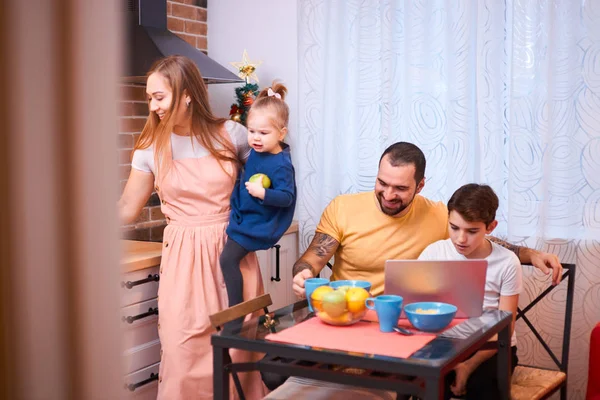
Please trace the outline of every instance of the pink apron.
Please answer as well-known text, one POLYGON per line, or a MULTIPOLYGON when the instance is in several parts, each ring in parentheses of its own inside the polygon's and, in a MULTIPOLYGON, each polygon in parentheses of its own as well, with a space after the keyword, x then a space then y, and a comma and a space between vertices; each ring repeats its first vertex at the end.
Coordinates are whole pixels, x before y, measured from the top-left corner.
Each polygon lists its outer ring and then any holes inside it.
MULTIPOLYGON (((209 336, 215 332, 209 321, 209 315, 227 308, 227 294, 219 263, 219 256, 226 240, 225 230, 229 219, 230 205, 229 198, 234 186, 235 168, 232 163, 224 163, 225 172, 212 154, 201 158, 177 160, 173 162, 157 190, 162 202, 161 210, 168 219, 164 233, 158 304, 159 310, 159 334, 162 348, 158 392, 158 399, 169 400, 212 399, 212 349, 209 336)), ((240 263, 244 281, 244 299, 250 299, 264 293, 257 257, 252 252, 240 263)), ((263 398, 267 392, 257 372, 239 374, 248 400, 263 398)), ((257 360, 261 355, 237 351, 231 354, 235 362, 257 360)), ((232 386, 231 394, 236 393, 232 386)))

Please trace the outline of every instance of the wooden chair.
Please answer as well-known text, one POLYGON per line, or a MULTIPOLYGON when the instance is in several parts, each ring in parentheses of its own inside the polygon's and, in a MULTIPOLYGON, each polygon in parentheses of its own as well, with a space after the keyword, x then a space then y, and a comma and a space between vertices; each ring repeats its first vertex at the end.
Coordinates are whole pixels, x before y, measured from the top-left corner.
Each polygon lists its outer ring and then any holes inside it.
POLYGON ((528 305, 522 309, 518 308, 516 320, 522 318, 558 367, 556 370, 524 365, 517 365, 512 377, 511 396, 513 400, 531 400, 546 399, 559 390, 561 400, 567 400, 567 379, 570 339, 575 281, 575 264, 562 264, 564 270, 561 281, 568 277, 563 334, 562 352, 560 362, 525 314, 543 298, 553 290, 556 286, 550 286, 539 295, 528 305))
MULTIPOLYGON (((265 294, 255 298, 244 302, 217 313, 210 315, 209 318, 212 326, 218 331, 222 329, 224 325, 237 319, 256 312, 262 309, 266 315, 268 312, 268 307, 272 305, 272 301, 269 294, 265 294)), ((226 369, 231 373, 237 391, 239 396, 240 400, 245 400, 241 384, 235 367, 230 365, 226 369)), ((230 358, 225 361, 231 365, 232 361, 230 358)))
POLYGON ((217 313, 210 315, 209 318, 212 326, 219 331, 222 329, 223 325, 234 320, 263 309, 265 314, 268 314, 268 307, 272 305, 270 294, 263 294, 263 295, 236 305, 217 313))

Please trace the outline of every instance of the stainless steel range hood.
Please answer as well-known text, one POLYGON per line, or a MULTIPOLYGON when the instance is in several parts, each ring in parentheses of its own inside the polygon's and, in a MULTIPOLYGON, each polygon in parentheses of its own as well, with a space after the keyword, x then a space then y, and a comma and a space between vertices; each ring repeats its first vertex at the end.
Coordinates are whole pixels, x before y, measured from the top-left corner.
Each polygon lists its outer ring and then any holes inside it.
POLYGON ((123 74, 125 82, 145 83, 145 75, 155 60, 170 55, 181 55, 191 58, 197 65, 206 83, 229 83, 244 82, 239 77, 207 56, 203 52, 192 46, 167 29, 167 0, 124 0, 127 13, 125 17, 127 41, 125 51, 126 66, 123 74))

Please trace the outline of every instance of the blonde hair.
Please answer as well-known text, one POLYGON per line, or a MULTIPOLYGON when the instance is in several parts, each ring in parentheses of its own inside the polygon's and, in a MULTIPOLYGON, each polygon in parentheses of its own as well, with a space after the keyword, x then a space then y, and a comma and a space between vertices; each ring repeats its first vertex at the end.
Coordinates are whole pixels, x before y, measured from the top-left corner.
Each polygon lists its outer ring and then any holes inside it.
POLYGON ((268 109, 273 112, 274 116, 273 124, 280 129, 287 128, 289 121, 289 108, 285 100, 287 93, 287 88, 282 84, 276 81, 274 81, 270 87, 262 90, 258 95, 251 107, 248 114, 248 120, 253 112, 260 110, 268 109), (269 89, 274 93, 279 95, 281 97, 279 98, 273 95, 269 96, 269 89))
POLYGON ((214 116, 210 107, 207 89, 200 72, 194 62, 187 57, 175 55, 166 57, 156 61, 147 73, 147 77, 154 73, 158 73, 165 78, 173 93, 172 100, 169 110, 161 121, 156 113, 150 112, 141 134, 134 147, 134 151, 138 149, 145 149, 154 144, 154 157, 157 170, 156 179, 160 181, 159 175, 163 177, 171 162, 171 156, 165 158, 166 154, 170 155, 170 136, 174 126, 175 111, 179 109, 182 96, 184 92, 191 100, 187 112, 191 114, 191 140, 195 137, 202 146, 210 152, 219 162, 223 169, 223 162, 232 162, 239 165, 234 146, 228 138, 222 134, 221 128, 226 119, 214 116))

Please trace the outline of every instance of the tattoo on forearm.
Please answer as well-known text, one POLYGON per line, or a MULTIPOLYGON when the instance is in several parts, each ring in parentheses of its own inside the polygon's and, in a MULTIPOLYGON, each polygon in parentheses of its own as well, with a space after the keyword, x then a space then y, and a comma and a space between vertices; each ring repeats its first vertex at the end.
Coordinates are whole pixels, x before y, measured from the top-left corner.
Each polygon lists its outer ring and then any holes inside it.
POLYGON ((315 270, 313 268, 310 264, 304 261, 300 260, 299 260, 294 264, 293 269, 293 271, 292 276, 296 276, 301 271, 306 269, 310 270, 313 276, 316 276, 315 270))
POLYGON ((320 257, 325 257, 331 254, 332 252, 338 244, 338 243, 335 239, 328 235, 320 233, 316 233, 314 238, 310 245, 308 250, 320 257))
POLYGON ((488 236, 488 239, 493 242, 513 252, 518 256, 516 257, 520 257, 520 253, 521 247, 507 242, 497 238, 493 236, 488 236))

